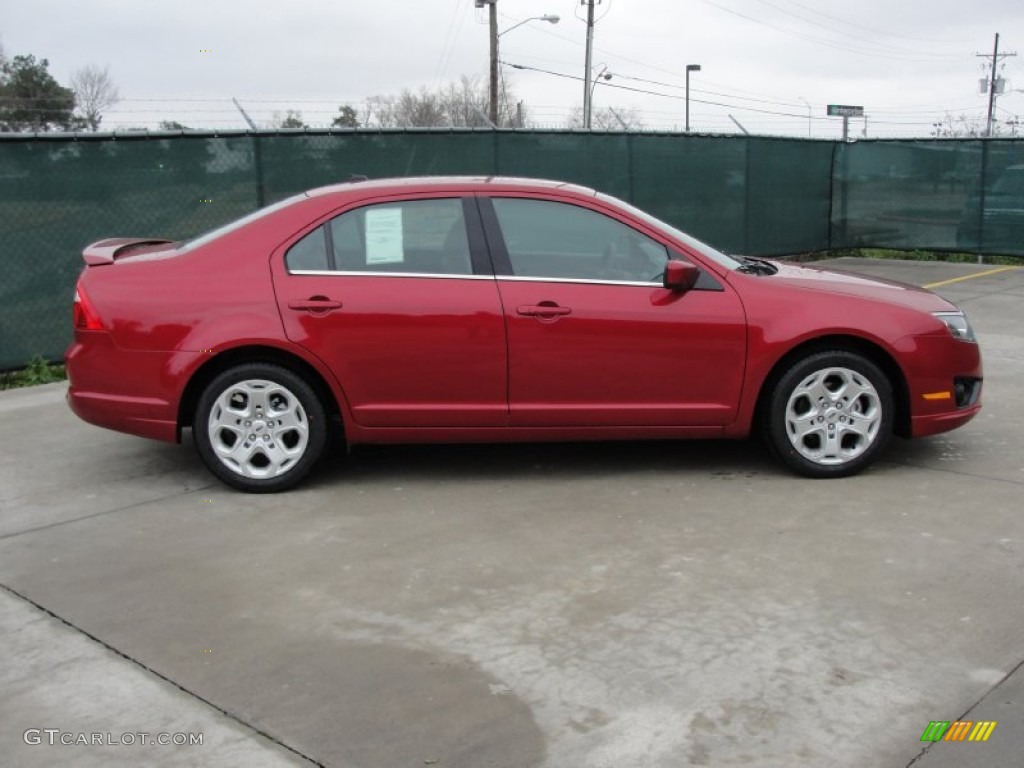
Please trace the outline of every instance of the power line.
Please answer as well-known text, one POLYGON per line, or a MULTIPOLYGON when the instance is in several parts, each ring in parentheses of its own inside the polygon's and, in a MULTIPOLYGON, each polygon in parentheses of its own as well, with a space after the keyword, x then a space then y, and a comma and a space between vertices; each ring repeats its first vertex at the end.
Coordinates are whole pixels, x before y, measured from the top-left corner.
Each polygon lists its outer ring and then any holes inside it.
POLYGON ((945 58, 956 57, 956 54, 933 54, 893 45, 885 44, 860 36, 854 37, 849 33, 830 25, 815 21, 802 15, 784 8, 768 0, 756 0, 759 2, 805 23, 839 35, 846 39, 853 39, 861 43, 877 47, 881 49, 899 53, 907 53, 917 56, 925 56, 939 58, 945 58))
POLYGON ((896 32, 886 31, 852 22, 843 19, 839 17, 828 14, 820 10, 804 4, 795 0, 786 0, 790 3, 819 16, 831 19, 845 25, 861 29, 881 35, 937 44, 943 45, 954 44, 967 44, 967 41, 940 40, 923 38, 905 35, 896 32))
MULTIPOLYGON (((781 112, 699 99, 690 98, 690 102, 694 103, 718 106, 739 110, 758 113, 779 115, 797 118, 803 120, 808 119, 806 115, 781 112)), ((669 94, 607 82, 598 83, 603 88, 608 88, 633 92, 685 101, 685 97, 669 94)), ((503 61, 502 63, 517 69, 540 72, 561 78, 582 81, 580 77, 538 68, 503 61)), ((829 118, 812 118, 826 121, 829 118)))
POLYGON ((748 15, 719 4, 711 0, 703 0, 701 1, 724 12, 767 27, 783 34, 803 39, 816 44, 861 55, 908 61, 922 61, 948 57, 952 54, 918 54, 914 56, 908 56, 865 49, 843 44, 839 42, 827 40, 804 33, 794 31, 748 15))
POLYGON ((435 68, 434 77, 435 87, 440 81, 446 71, 455 49, 455 44, 460 36, 466 15, 462 10, 462 6, 465 0, 455 0, 455 4, 442 47, 439 59, 435 68))

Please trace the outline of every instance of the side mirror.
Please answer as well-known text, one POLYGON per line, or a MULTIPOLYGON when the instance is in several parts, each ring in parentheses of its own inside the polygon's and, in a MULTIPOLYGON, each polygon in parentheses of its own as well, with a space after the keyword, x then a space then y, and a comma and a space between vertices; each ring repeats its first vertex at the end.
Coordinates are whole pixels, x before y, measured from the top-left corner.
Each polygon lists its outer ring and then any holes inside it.
POLYGON ((682 292, 692 289, 700 276, 700 269, 692 263, 676 259, 672 259, 667 262, 663 276, 663 284, 666 289, 682 292))

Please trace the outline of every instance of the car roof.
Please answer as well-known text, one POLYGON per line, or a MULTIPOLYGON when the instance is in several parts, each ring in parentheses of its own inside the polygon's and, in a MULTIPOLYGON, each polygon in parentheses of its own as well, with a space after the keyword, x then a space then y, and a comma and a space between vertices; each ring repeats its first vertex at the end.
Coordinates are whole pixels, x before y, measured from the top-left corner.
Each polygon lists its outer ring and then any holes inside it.
POLYGON ((497 176, 422 176, 418 177, 398 177, 367 180, 358 178, 347 182, 311 189, 304 193, 309 197, 317 197, 330 194, 357 191, 394 192, 447 191, 486 190, 491 192, 530 191, 551 191, 556 190, 567 191, 587 196, 593 196, 597 194, 594 189, 566 182, 543 179, 497 176))

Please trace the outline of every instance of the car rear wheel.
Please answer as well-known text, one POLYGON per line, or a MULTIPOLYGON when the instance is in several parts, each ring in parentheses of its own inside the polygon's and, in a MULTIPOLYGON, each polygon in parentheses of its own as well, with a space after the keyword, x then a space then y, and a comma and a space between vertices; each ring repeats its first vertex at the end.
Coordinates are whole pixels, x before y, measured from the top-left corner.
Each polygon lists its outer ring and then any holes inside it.
POLYGON ((838 350, 813 354, 794 364, 779 378, 771 392, 765 422, 767 439, 774 453, 788 466, 803 475, 818 478, 838 477, 852 475, 871 463, 883 449, 891 436, 894 411, 892 385, 882 371, 871 361, 856 353, 838 350))
POLYGON ((198 452, 211 472, 228 485, 246 492, 274 492, 293 487, 308 473, 323 454, 326 441, 325 409, 314 391, 302 378, 286 368, 269 364, 252 363, 236 366, 221 373, 206 387, 199 399, 193 423, 193 433, 198 452))

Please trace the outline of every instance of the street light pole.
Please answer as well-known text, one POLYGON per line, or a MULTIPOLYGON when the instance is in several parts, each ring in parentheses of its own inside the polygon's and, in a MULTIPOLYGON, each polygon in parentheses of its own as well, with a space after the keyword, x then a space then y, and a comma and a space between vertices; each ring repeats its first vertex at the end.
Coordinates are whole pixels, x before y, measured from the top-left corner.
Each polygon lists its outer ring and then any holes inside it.
POLYGON ((593 82, 590 88, 588 105, 589 111, 585 117, 585 129, 590 130, 592 126, 592 115, 594 98, 594 94, 597 85, 603 77, 605 81, 611 80, 613 76, 612 73, 607 72, 608 66, 603 64, 601 71, 594 77, 593 82))
POLYGON ((556 14, 546 14, 542 16, 529 17, 500 32, 498 36, 500 37, 525 24, 531 21, 537 20, 544 21, 554 24, 559 23, 561 17, 556 14))
POLYGON ((530 21, 539 20, 555 24, 560 21, 560 16, 553 14, 548 14, 527 18, 499 33, 497 23, 497 0, 476 0, 475 7, 479 9, 485 5, 489 7, 490 68, 489 75, 489 105, 488 118, 493 127, 498 127, 498 114, 499 52, 499 37, 530 21))
POLYGON ((701 69, 701 65, 695 64, 687 64, 686 69, 685 118, 685 132, 690 133, 690 73, 702 70, 701 69))

